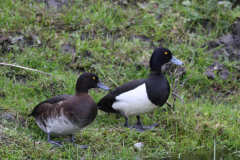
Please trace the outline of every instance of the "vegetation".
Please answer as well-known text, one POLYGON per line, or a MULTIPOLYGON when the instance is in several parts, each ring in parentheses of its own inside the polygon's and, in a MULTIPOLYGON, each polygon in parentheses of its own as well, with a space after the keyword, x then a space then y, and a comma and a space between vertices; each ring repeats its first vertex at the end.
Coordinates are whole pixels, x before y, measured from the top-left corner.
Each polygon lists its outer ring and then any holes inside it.
MULTIPOLYGON (((213 54, 214 49, 210 49, 207 42, 213 41, 222 35, 232 32, 232 27, 240 16, 240 6, 232 8, 227 5, 232 3, 225 0, 226 5, 221 5, 215 0, 190 1, 174 0, 141 1, 137 2, 132 0, 91 0, 87 1, 83 0, 74 1, 65 6, 53 8, 45 3, 38 3, 33 0, 1 0, 0 11, 0 62, 19 65, 49 73, 51 76, 32 71, 10 66, 0 66, 0 156, 5 159, 111 159, 143 159, 179 155, 196 150, 213 150, 215 141, 217 150, 227 150, 237 153, 240 148, 240 119, 239 78, 223 80, 218 75, 212 80, 207 78, 204 72, 215 60, 213 54), (63 148, 56 148, 47 142, 46 134, 37 126, 33 118, 26 117, 38 103, 53 96, 64 94, 74 94, 76 80, 81 73, 87 71, 97 73, 103 83, 114 89, 115 87, 134 79, 146 78, 149 73, 148 62, 153 50, 161 45, 167 47, 173 52, 174 56, 185 63, 186 73, 180 77, 178 87, 186 81, 178 94, 186 103, 182 103, 177 97, 174 111, 166 105, 153 113, 141 116, 144 124, 149 125, 156 122, 161 124, 156 129, 140 133, 124 127, 124 117, 99 111, 96 120, 89 127, 75 134, 75 143, 83 145, 87 144, 92 146, 85 151, 65 141, 63 148), (135 149, 134 144, 140 142, 145 145, 140 149, 135 149), (8 122, 4 116, 10 113, 13 115, 8 122)), ((231 72, 231 76, 239 77, 239 71, 235 66, 239 65, 239 61, 224 60, 220 62, 231 72)), ((94 89, 89 93, 97 103, 108 92, 94 89)), ((171 74, 165 74, 171 83, 175 82, 177 69, 174 65, 171 74)), ((129 123, 134 124, 137 118, 131 117, 129 123)), ((54 139, 65 140, 69 136, 62 136, 54 139)), ((169 97, 168 102, 173 104, 173 97, 169 97)))

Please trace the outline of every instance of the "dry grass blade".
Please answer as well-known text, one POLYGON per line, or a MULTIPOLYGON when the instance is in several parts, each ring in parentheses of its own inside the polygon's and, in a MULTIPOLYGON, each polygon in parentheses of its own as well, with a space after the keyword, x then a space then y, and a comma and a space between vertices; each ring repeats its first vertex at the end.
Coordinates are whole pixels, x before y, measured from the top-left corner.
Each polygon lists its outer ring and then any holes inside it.
POLYGON ((118 87, 118 85, 116 84, 117 83, 113 81, 112 78, 111 78, 108 76, 107 75, 108 79, 109 79, 113 82, 116 87, 118 87))
POLYGON ((27 70, 28 70, 41 73, 49 76, 51 76, 53 75, 42 71, 41 71, 34 69, 29 68, 20 66, 18 65, 11 64, 4 62, 2 63, 0 63, 0 65, 10 66, 20 68, 27 70))
MULTIPOLYGON (((187 81, 192 75, 190 75, 178 88, 178 84, 181 76, 185 71, 182 71, 178 73, 177 74, 178 66, 171 75, 171 82, 173 82, 173 77, 172 75, 175 74, 176 74, 174 83, 172 83, 172 93, 173 101, 172 108, 174 111, 175 107, 175 102, 178 97, 182 103, 185 104, 184 100, 181 98, 182 97, 178 95, 179 92, 184 85, 187 81)), ((168 104, 166 105, 170 106, 172 105, 168 104)))

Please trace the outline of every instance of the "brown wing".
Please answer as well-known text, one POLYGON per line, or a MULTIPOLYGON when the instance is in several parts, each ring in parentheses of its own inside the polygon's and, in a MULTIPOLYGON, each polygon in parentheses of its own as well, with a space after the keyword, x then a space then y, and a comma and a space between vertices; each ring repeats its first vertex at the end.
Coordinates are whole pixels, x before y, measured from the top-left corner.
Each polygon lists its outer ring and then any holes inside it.
MULTIPOLYGON (((56 104, 69 98, 73 96, 74 95, 67 95, 63 94, 63 95, 56 96, 46 100, 40 103, 36 106, 34 108, 32 112, 32 113, 29 114, 28 117, 33 116, 38 116, 40 111, 41 110, 46 108, 41 104, 56 104), (40 108, 38 107, 41 106, 40 108)), ((43 105, 47 107, 49 105, 43 105)))

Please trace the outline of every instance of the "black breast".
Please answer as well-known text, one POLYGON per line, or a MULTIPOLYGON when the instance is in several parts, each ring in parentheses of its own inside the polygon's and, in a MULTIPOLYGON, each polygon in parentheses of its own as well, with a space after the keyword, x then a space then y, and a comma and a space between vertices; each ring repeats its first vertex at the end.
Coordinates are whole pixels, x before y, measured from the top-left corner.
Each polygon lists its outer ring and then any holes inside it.
POLYGON ((161 106, 165 104, 169 96, 170 92, 170 88, 169 83, 164 75, 160 73, 161 74, 151 74, 147 80, 146 83, 146 88, 148 97, 152 103, 160 107, 161 106))

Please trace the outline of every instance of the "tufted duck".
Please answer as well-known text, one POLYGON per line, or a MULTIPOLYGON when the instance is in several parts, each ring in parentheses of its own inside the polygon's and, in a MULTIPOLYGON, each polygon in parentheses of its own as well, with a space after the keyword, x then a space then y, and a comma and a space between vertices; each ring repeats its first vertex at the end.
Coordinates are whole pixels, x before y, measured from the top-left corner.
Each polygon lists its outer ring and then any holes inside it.
POLYGON ((97 108, 96 104, 92 98, 88 94, 88 90, 92 88, 96 88, 98 87, 107 91, 109 88, 101 83, 98 76, 93 73, 83 73, 78 79, 76 85, 76 95, 61 95, 53 97, 44 101, 40 103, 33 109, 32 113, 28 115, 28 117, 33 116, 38 126, 47 134, 47 138, 48 142, 57 145, 61 146, 63 142, 51 141, 50 138, 50 134, 57 135, 61 135, 70 134, 70 142, 74 143, 74 133, 79 131, 91 124, 97 115, 97 108))
POLYGON ((174 63, 178 65, 182 65, 183 63, 174 57, 169 49, 163 47, 161 48, 157 48, 153 53, 150 60, 150 67, 151 71, 149 77, 146 79, 142 79, 134 80, 124 84, 119 87, 115 89, 100 100, 97 105, 99 109, 106 112, 122 114, 125 118, 125 126, 127 127, 134 128, 139 131, 145 131, 146 129, 150 129, 158 125, 158 123, 154 124, 150 126, 143 126, 140 117, 140 115, 152 112, 163 105, 167 100, 169 96, 170 90, 169 83, 166 78, 161 72, 162 65, 166 63, 170 62, 174 63), (137 123, 132 127, 129 126, 128 120, 129 116, 137 116, 137 123))

